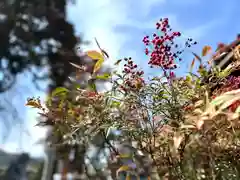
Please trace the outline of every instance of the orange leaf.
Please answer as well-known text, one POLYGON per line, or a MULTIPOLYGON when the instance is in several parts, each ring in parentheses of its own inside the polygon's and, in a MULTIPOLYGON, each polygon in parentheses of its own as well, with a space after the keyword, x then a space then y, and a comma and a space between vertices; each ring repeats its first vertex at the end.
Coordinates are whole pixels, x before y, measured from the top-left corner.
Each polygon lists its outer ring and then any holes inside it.
POLYGON ((211 52, 212 48, 209 46, 205 46, 202 51, 202 56, 205 56, 211 52))
POLYGON ((104 58, 102 54, 97 51, 93 51, 95 50, 91 51, 87 51, 86 53, 88 57, 89 56, 91 59, 99 61, 97 60, 104 60, 104 58))
POLYGON ((195 62, 195 58, 194 58, 191 63, 190 70, 190 72, 192 72, 195 62))

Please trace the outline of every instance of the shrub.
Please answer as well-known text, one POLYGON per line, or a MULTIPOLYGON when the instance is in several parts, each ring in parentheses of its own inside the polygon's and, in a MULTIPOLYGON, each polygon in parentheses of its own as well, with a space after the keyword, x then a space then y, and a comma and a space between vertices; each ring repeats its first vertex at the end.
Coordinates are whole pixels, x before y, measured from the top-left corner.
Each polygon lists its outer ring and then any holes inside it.
MULTIPOLYGON (((109 74, 98 74, 103 62, 108 56, 105 51, 90 51, 86 54, 93 59, 97 59, 88 88, 83 90, 78 86, 68 89, 61 87, 57 88, 48 99, 46 103, 41 103, 39 99, 32 98, 28 100, 27 105, 37 108, 41 111, 40 115, 47 118, 39 123, 43 125, 51 125, 54 129, 55 134, 58 139, 58 144, 77 143, 84 147, 88 147, 93 144, 99 149, 99 154, 103 148, 108 150, 107 165, 95 166, 95 170, 99 178, 106 174, 106 169, 114 169, 112 163, 119 165, 116 172, 117 176, 150 178, 155 179, 225 179, 240 179, 240 169, 239 156, 240 152, 239 145, 239 109, 238 105, 240 92, 235 84, 239 82, 228 76, 232 69, 220 70, 212 67, 208 68, 203 60, 211 49, 208 45, 202 49, 202 58, 193 52, 194 58, 190 66, 190 71, 186 76, 180 77, 176 76, 177 61, 182 61, 181 56, 185 49, 197 43, 190 38, 185 43, 186 47, 181 49, 175 40, 181 33, 172 31, 167 18, 159 21, 156 25, 157 32, 153 34, 152 38, 148 36, 144 37, 143 41, 146 46, 145 54, 149 56, 149 62, 150 68, 158 68, 161 74, 155 77, 144 77, 144 71, 139 68, 130 57, 116 62, 116 67, 123 62, 124 66, 122 73, 116 71, 109 74), (95 79, 109 80, 112 84, 111 90, 103 93, 98 93, 94 84, 95 79), (196 73, 191 72, 197 60, 200 63, 196 73), (217 83, 222 83, 221 89, 213 89, 217 83)), ((94 158, 90 158, 91 162, 96 165, 94 158)), ((73 64, 78 70, 83 68, 73 64)))

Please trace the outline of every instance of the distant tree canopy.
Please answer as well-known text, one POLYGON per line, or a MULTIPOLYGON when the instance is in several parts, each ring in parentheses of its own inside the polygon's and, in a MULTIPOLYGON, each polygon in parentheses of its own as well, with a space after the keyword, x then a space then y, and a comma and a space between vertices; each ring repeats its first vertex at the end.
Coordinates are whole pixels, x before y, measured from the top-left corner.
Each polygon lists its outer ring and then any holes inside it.
MULTIPOLYGON (((60 86, 65 86, 68 81, 68 77, 73 73, 73 68, 69 63, 81 64, 82 62, 81 58, 76 55, 75 49, 78 44, 82 44, 81 40, 75 36, 74 28, 73 25, 66 20, 66 6, 69 0, 0 0, 0 93, 4 96, 5 92, 9 92, 16 83, 18 74, 25 72, 30 72, 32 75, 32 84, 37 88, 43 90, 39 83, 42 82, 49 82, 48 87, 49 92, 60 86)), ((7 116, 12 116, 10 120, 6 120, 5 116, 1 122, 4 126, 4 129, 9 129, 3 135, 8 137, 9 133, 9 130, 14 124, 22 122, 15 106, 13 106, 11 97, 1 97, 1 103, 2 103, 0 111, 5 113, 8 109, 7 116)))
POLYGON ((78 64, 81 62, 79 57, 75 53, 75 49, 77 44, 81 43, 79 39, 75 35, 73 26, 66 19, 66 0, 0 0, 0 62, 0 70, 1 74, 0 83, 0 92, 4 92, 10 89, 16 80, 16 75, 26 70, 30 71, 33 76, 33 83, 40 80, 50 79, 49 90, 50 90, 58 86, 63 86, 72 72, 72 67, 68 61, 78 64), (47 68, 46 74, 39 73, 41 68, 47 68))

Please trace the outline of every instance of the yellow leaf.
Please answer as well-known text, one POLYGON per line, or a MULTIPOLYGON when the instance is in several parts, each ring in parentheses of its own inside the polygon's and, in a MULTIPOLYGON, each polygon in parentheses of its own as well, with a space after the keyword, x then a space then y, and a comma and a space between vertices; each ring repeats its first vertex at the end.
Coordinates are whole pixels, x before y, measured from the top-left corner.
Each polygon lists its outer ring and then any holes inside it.
POLYGON ((126 165, 121 166, 118 170, 118 172, 122 171, 126 171, 130 170, 130 167, 126 165))
POLYGON ((130 170, 129 166, 125 165, 121 166, 116 172, 116 175, 119 176, 119 173, 123 171, 129 171, 130 170))
POLYGON ((103 62, 104 58, 103 55, 97 51, 93 51, 95 50, 91 51, 87 51, 86 53, 88 57, 89 56, 91 59, 99 61, 100 60, 102 60, 103 62))
POLYGON ((129 154, 120 154, 120 155, 116 157, 120 158, 130 158, 132 156, 129 154))
POLYGON ((211 52, 212 48, 209 46, 205 46, 202 51, 202 56, 205 56, 211 52))
POLYGON ((98 60, 94 67, 93 72, 94 73, 95 73, 101 68, 104 61, 104 59, 99 59, 101 60, 98 60))

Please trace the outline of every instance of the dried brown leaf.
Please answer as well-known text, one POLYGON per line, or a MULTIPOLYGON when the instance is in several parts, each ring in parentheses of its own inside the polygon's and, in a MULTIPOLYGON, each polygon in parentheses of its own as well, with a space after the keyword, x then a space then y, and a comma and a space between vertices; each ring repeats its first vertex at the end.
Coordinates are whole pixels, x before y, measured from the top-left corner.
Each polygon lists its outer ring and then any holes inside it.
POLYGON ((184 136, 178 133, 176 133, 173 138, 173 143, 175 144, 173 144, 175 149, 178 149, 184 137, 184 136))

